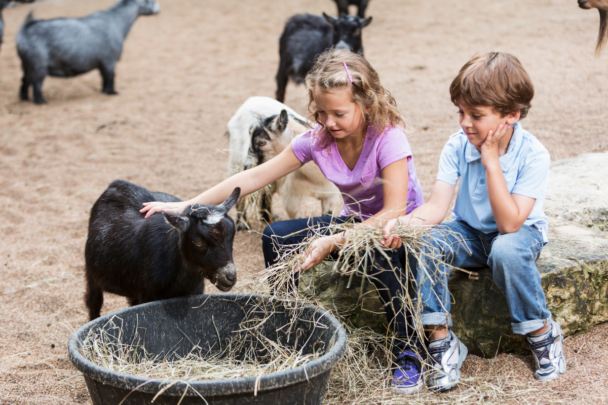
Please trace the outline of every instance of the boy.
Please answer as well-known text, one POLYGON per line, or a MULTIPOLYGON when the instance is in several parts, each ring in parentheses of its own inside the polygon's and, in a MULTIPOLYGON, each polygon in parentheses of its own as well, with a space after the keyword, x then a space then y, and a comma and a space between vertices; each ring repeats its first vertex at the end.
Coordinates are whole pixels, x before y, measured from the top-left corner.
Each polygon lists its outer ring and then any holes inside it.
MULTIPOLYGON (((548 222, 542 210, 549 175, 550 157, 545 147, 533 136, 524 130, 519 122, 529 111, 534 93, 533 84, 518 59, 509 54, 492 52, 478 55, 465 64, 450 86, 451 100, 458 108, 461 131, 451 136, 441 154, 437 179, 428 202, 403 217, 391 220, 384 229, 384 246, 398 249, 402 244, 399 237, 389 234, 398 221, 411 226, 426 226, 440 224, 448 209, 459 177, 461 181, 453 211, 453 220, 434 227, 429 236, 430 247, 423 248, 423 259, 410 265, 416 283, 417 299, 422 302, 421 320, 429 339, 428 346, 432 369, 427 384, 430 389, 444 391, 455 387, 460 377, 459 369, 467 354, 467 349, 451 331, 450 298, 447 284, 450 270, 446 263, 456 267, 469 268, 491 267, 495 282, 507 298, 514 333, 526 336, 536 360, 535 378, 541 381, 553 380, 566 371, 561 328, 552 318, 547 308, 538 270, 534 262, 547 242, 548 222)), ((405 394, 421 386, 421 357, 408 356, 409 362, 395 372, 393 385, 405 394)))

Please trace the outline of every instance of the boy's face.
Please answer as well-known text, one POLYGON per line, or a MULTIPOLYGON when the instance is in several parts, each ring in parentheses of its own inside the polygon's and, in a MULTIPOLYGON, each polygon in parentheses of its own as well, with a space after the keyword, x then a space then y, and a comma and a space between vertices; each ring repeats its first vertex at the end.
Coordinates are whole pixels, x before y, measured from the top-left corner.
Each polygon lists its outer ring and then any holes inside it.
POLYGON ((499 113, 489 106, 472 106, 462 101, 458 101, 457 106, 458 108, 459 120, 461 127, 467 136, 469 142, 479 149, 487 137, 490 130, 495 132, 500 124, 513 125, 519 118, 520 112, 514 113, 503 116, 499 113))

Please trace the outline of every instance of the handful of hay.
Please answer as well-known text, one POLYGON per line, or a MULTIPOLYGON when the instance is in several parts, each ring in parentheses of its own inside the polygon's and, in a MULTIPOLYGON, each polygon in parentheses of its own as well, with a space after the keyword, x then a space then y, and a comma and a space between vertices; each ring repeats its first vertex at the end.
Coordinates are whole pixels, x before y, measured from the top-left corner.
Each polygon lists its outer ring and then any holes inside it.
MULTIPOLYGON (((331 271, 346 275, 352 279, 355 275, 366 277, 367 271, 373 264, 377 254, 383 255, 388 258, 385 247, 380 243, 384 238, 382 229, 368 226, 355 226, 355 222, 347 222, 343 223, 334 223, 329 226, 309 228, 311 235, 300 244, 285 246, 275 246, 276 251, 279 255, 279 260, 275 265, 264 270, 259 281, 263 284, 266 283, 272 293, 278 296, 298 296, 293 274, 294 270, 305 261, 305 254, 316 239, 326 236, 344 235, 343 240, 335 258, 334 265, 331 271)), ((391 235, 397 235, 401 238, 405 251, 406 268, 409 267, 409 253, 418 259, 422 255, 420 247, 425 244, 429 244, 429 240, 424 238, 429 234, 429 227, 411 227, 401 224, 391 230, 391 235)), ((458 269, 467 272, 469 271, 458 269)))

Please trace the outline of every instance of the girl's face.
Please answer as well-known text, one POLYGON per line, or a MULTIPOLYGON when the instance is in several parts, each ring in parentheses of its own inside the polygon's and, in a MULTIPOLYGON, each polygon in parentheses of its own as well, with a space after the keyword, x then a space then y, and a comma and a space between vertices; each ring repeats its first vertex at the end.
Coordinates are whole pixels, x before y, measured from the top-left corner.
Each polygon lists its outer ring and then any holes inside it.
POLYGON ((491 107, 487 106, 472 106, 460 101, 457 104, 458 108, 459 120, 461 127, 467 136, 469 142, 479 149, 487 137, 490 130, 496 131, 500 124, 513 125, 519 118, 519 112, 503 116, 491 107))
POLYGON ((359 105, 352 101, 352 96, 350 90, 345 87, 321 91, 315 88, 314 95, 314 99, 318 112, 318 119, 335 139, 343 139, 353 135, 359 135, 363 130, 364 117, 359 105))

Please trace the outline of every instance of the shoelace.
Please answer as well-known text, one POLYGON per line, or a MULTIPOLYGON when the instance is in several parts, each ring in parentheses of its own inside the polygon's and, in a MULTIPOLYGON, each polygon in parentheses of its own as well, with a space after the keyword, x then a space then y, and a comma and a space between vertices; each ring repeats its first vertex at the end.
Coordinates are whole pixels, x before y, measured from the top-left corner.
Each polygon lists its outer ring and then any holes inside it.
POLYGON ((549 337, 540 341, 536 342, 529 342, 530 346, 533 351, 537 356, 538 361, 544 358, 550 361, 548 347, 555 342, 555 341, 559 336, 549 337))
POLYGON ((448 348, 448 343, 446 340, 444 343, 439 346, 433 348, 429 348, 428 351, 430 355, 430 357, 435 364, 440 364, 441 362, 442 354, 446 352, 448 348))

